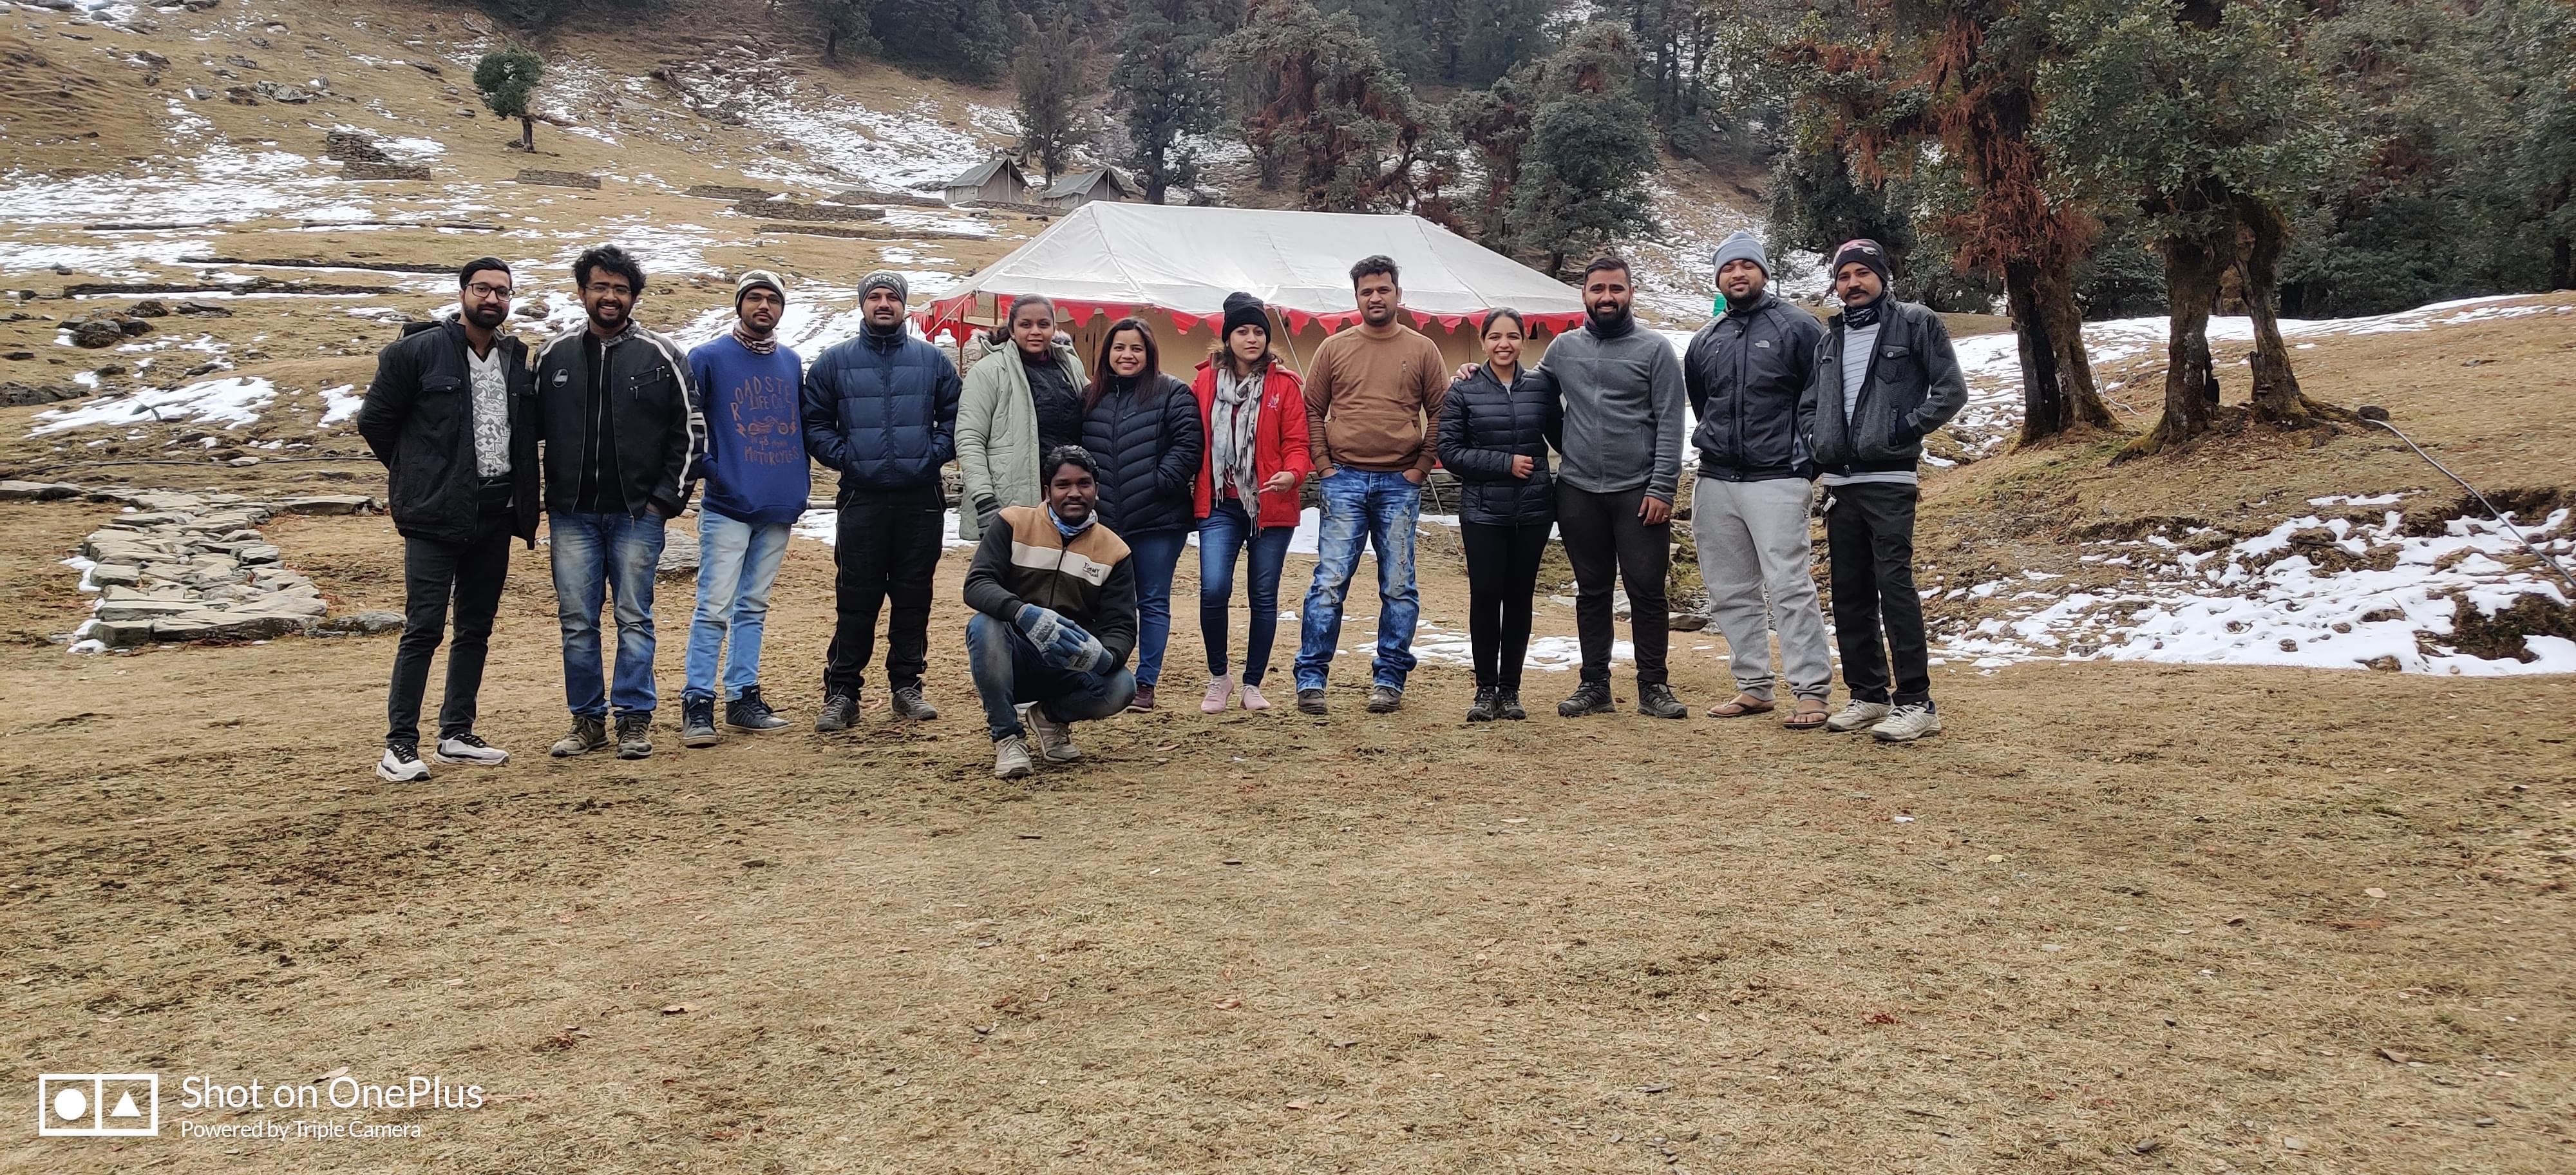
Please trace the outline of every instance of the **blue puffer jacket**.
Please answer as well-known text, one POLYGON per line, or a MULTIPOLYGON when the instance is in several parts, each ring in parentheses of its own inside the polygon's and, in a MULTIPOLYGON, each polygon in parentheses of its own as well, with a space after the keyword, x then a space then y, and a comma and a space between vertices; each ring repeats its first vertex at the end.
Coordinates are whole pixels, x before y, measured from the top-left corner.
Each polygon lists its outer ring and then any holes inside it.
POLYGON ((886 336, 864 329, 859 336, 827 348, 808 368, 803 386, 801 411, 805 449, 815 460, 842 473, 842 489, 880 492, 938 486, 941 467, 955 456, 954 433, 962 382, 951 360, 930 344, 898 332, 886 336))

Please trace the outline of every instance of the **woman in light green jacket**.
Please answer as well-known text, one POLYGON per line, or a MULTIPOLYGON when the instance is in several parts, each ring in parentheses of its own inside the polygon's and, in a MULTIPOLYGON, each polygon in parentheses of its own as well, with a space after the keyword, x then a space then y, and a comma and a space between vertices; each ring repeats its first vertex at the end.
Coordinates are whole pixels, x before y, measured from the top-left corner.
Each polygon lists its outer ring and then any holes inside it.
POLYGON ((1039 505, 1039 462, 1044 453, 1059 445, 1080 443, 1086 375, 1069 342, 1058 344, 1054 306, 1040 295, 1022 295, 1012 302, 1008 317, 1009 341, 975 361, 963 380, 955 434, 957 458, 963 477, 962 501, 971 508, 960 511, 959 536, 969 541, 979 539, 983 524, 1003 507, 1039 505))

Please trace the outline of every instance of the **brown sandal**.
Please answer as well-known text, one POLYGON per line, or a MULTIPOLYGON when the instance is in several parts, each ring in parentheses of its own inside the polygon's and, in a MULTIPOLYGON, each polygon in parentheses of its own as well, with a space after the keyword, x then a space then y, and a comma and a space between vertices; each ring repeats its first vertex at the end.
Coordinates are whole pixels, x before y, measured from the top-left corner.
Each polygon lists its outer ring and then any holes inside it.
POLYGON ((1783 724, 1784 729, 1799 731, 1821 729, 1829 719, 1830 713, 1822 699, 1801 697, 1798 701, 1795 711, 1783 724))
POLYGON ((1775 703, 1770 700, 1754 698, 1740 692, 1735 698, 1712 707, 1707 711, 1707 716, 1715 718, 1733 718, 1768 713, 1775 709, 1775 703))

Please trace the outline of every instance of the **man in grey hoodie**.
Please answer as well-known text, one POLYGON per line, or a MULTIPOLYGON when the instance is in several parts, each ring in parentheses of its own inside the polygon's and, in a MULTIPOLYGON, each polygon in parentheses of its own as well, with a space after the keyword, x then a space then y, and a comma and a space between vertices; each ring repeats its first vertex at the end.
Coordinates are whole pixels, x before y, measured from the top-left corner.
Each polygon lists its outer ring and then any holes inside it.
POLYGON ((1879 741, 1910 741, 1942 731, 1929 691, 1927 640, 1911 564, 1922 437, 1946 423, 1966 404, 1965 382, 1945 323, 1928 307, 1895 300, 1885 252, 1876 241, 1849 241, 1836 251, 1831 270, 1835 295, 1843 307, 1825 336, 1798 411, 1799 435, 1823 475, 1834 617, 1850 702, 1825 725, 1831 732, 1867 729, 1879 741))
POLYGON ((1577 622, 1583 658, 1580 686, 1558 709, 1563 718, 1615 710, 1609 686, 1615 582, 1624 580, 1630 599, 1639 713, 1660 718, 1688 717, 1667 683, 1668 618, 1665 591, 1670 555, 1670 522, 1686 432, 1686 394, 1681 366, 1665 338, 1636 324, 1631 314, 1633 290, 1626 261, 1606 254, 1589 263, 1582 278, 1586 325, 1552 339, 1538 369, 1554 378, 1562 397, 1562 431, 1554 440, 1563 458, 1558 474, 1557 524, 1577 582, 1577 622))

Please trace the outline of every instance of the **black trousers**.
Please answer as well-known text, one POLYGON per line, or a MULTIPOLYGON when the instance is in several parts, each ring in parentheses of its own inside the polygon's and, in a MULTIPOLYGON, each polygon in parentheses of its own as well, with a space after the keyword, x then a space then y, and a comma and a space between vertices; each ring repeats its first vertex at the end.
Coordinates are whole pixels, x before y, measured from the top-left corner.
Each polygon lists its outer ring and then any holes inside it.
POLYGON ((1832 606, 1846 687, 1853 701, 1889 704, 1891 662, 1895 676, 1892 703, 1899 706, 1929 703, 1927 637, 1912 569, 1912 543, 1919 486, 1899 483, 1858 483, 1826 488, 1830 503, 1826 515, 1832 606))
POLYGON ((1470 629, 1475 679, 1478 689, 1494 688, 1513 693, 1519 689, 1532 623, 1533 598, 1537 574, 1550 532, 1549 524, 1507 525, 1461 523, 1470 592, 1470 629))
POLYGON ((874 492, 845 489, 839 494, 836 538, 836 627, 827 655, 825 693, 858 696, 873 653, 878 616, 889 602, 886 669, 891 687, 918 686, 926 670, 932 582, 945 540, 944 501, 936 485, 910 490, 874 492))
POLYGON ((1614 581, 1624 581, 1631 603, 1631 628, 1637 680, 1642 685, 1667 682, 1668 618, 1666 590, 1670 556, 1670 523, 1646 526, 1637 515, 1645 494, 1642 488, 1606 493, 1585 492, 1560 481, 1557 490, 1557 528, 1577 582, 1577 624, 1583 659, 1581 679, 1586 682, 1608 682, 1614 633, 1614 581))
POLYGON ((512 515, 485 513, 472 540, 453 542, 405 538, 405 623, 397 648, 388 691, 387 745, 419 746, 419 714, 433 656, 441 642, 453 602, 453 638, 449 645, 444 699, 439 717, 440 738, 473 732, 477 714, 477 698, 485 667, 488 645, 509 565, 512 515))

